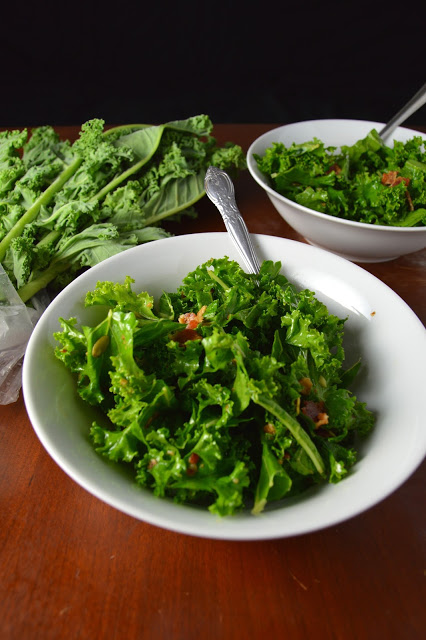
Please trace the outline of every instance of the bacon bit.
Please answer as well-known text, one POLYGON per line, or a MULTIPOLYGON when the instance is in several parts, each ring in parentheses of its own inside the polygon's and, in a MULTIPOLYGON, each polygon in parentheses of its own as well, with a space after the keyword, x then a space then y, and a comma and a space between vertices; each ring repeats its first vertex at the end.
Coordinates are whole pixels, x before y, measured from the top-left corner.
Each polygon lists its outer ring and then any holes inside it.
POLYGON ((186 324, 188 328, 194 328, 199 325, 196 321, 197 316, 195 313, 191 312, 190 313, 186 313, 179 316, 178 321, 181 324, 186 324))
POLYGON ((150 470, 158 464, 157 460, 154 458, 150 460, 148 464, 147 469, 150 470))
POLYGON ((315 427, 316 429, 324 425, 328 424, 328 420, 329 420, 328 414, 324 413, 319 413, 317 417, 317 421, 315 423, 315 427))
POLYGON ((304 401, 303 406, 301 410, 303 414, 310 418, 315 422, 317 419, 319 413, 323 412, 324 408, 324 402, 317 402, 309 400, 308 401, 304 401))
POLYGON ((328 414, 324 411, 325 407, 323 402, 305 401, 303 406, 301 410, 303 414, 310 418, 315 424, 316 429, 323 425, 328 424, 328 414))
POLYGON ((197 314, 190 312, 183 314, 177 319, 180 324, 186 324, 186 328, 182 331, 178 331, 170 337, 181 345, 189 340, 199 340, 203 338, 195 330, 198 326, 203 320, 204 313, 207 308, 205 304, 198 312, 197 314))
POLYGON ((334 171, 337 174, 335 175, 339 175, 342 171, 341 167, 335 163, 336 164, 331 165, 329 169, 326 173, 329 174, 334 171))
POLYGON ((182 324, 186 324, 188 329, 194 329, 203 321, 203 317, 207 307, 205 304, 198 312, 197 314, 191 312, 183 314, 178 318, 178 322, 182 324))
MULTIPOLYGON (((397 171, 391 171, 387 173, 383 173, 381 181, 383 185, 387 185, 392 187, 404 182, 407 188, 411 180, 407 177, 399 176, 397 171)), ((410 211, 414 211, 414 206, 408 189, 404 192, 407 199, 410 211)))
POLYGON ((270 424, 272 423, 268 423, 264 425, 263 430, 266 433, 271 435, 275 435, 276 431, 274 425, 270 424))
POLYGON ((181 345, 190 340, 201 340, 202 336, 198 332, 193 329, 187 328, 177 332, 171 336, 171 339, 177 342, 181 345))
POLYGON ((189 464, 195 464, 200 460, 200 456, 196 453, 194 452, 189 456, 188 460, 189 464))
POLYGON ((186 471, 187 475, 192 476, 196 473, 197 473, 198 469, 197 463, 199 462, 200 458, 200 457, 197 453, 193 452, 194 453, 191 453, 188 459, 188 465, 186 471))
POLYGON ((301 379, 300 378, 299 383, 302 387, 301 393, 304 395, 309 395, 310 392, 312 388, 313 384, 310 378, 306 377, 305 377, 301 379))
POLYGON ((392 187, 404 182, 407 187, 411 179, 406 177, 398 176, 398 171, 391 171, 387 173, 383 173, 381 181, 383 185, 387 185, 392 187))
POLYGON ((286 451, 285 450, 283 457, 277 460, 280 465, 283 465, 284 461, 285 460, 289 460, 291 458, 290 454, 286 451))
POLYGON ((189 476, 192 476, 196 474, 198 470, 198 468, 196 464, 189 464, 186 470, 186 474, 189 476))
POLYGON ((127 386, 128 382, 128 380, 124 378, 121 378, 120 381, 120 385, 124 387, 125 386, 127 386))

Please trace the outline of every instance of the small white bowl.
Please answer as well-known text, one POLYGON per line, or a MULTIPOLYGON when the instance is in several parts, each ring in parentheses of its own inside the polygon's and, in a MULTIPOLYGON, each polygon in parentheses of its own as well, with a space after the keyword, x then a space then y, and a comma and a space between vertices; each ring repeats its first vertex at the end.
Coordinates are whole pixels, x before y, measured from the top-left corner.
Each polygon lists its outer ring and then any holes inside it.
POLYGON ((228 257, 240 261, 239 255, 228 233, 206 233, 173 237, 135 247, 106 260, 80 276, 55 298, 37 324, 28 344, 23 367, 23 389, 26 408, 35 431, 48 453, 71 478, 92 494, 112 506, 138 519, 181 533, 220 539, 249 540, 286 537, 313 531, 344 521, 371 507, 391 493, 407 479, 421 462, 426 452, 426 435, 423 404, 413 399, 413 387, 425 378, 426 346, 424 327, 415 314, 389 287, 360 267, 333 254, 302 243, 277 237, 256 235, 252 239, 259 258, 282 262, 282 273, 299 288, 309 288, 327 305, 330 312, 348 318, 345 328, 345 348, 348 366, 361 358, 364 364, 354 392, 377 414, 377 424, 368 439, 363 443, 359 459, 350 474, 340 484, 318 487, 296 499, 270 504, 260 516, 254 516, 247 510, 235 516, 219 518, 204 509, 181 505, 154 496, 151 492, 136 485, 132 476, 117 464, 107 461, 96 453, 89 439, 89 430, 98 413, 78 396, 74 377, 54 355, 55 340, 52 333, 61 329, 58 318, 76 317, 81 324, 90 324, 99 319, 99 309, 84 307, 85 293, 94 288, 99 280, 122 282, 127 274, 135 279, 134 291, 147 291, 158 298, 163 290, 174 292, 187 273, 212 257, 228 257))
MULTIPOLYGON (((311 140, 315 137, 324 142, 326 146, 350 145, 363 138, 373 129, 379 131, 385 124, 380 122, 357 120, 326 119, 297 122, 276 128, 262 135, 251 144, 247 153, 248 169, 255 181, 265 190, 273 205, 288 224, 311 244, 322 248, 356 262, 383 262, 426 248, 426 227, 404 228, 362 223, 339 218, 315 211, 290 200, 275 191, 268 183, 266 176, 260 172, 253 154, 262 156, 267 148, 271 147, 273 142, 280 142, 288 146, 294 143, 303 143, 311 140)), ((415 136, 420 136, 426 140, 425 134, 399 126, 385 141, 390 147, 393 140, 406 141, 415 136)))

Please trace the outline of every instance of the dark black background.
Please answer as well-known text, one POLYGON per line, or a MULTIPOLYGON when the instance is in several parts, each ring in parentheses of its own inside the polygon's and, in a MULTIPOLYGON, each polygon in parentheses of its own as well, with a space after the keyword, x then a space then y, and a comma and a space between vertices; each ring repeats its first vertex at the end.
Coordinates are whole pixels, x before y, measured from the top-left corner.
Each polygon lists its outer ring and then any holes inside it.
MULTIPOLYGON (((39 2, 2 9, 0 45, 0 127, 79 124, 93 117, 103 118, 107 124, 128 123, 154 123, 206 113, 217 123, 256 122, 282 123, 313 118, 357 118, 386 121, 412 96, 426 80, 425 61, 426 14, 423 2, 400 3, 370 2, 193 2, 128 3, 115 1, 110 2, 62 3, 39 2)), ((426 124, 426 111, 425 106, 407 121, 407 125, 426 124)))

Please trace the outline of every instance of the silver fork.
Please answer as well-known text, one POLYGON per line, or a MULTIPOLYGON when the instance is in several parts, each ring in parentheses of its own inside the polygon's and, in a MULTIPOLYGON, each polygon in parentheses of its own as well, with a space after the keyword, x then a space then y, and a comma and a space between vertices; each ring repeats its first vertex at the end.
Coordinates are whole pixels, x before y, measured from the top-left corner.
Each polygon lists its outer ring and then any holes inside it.
POLYGON ((426 82, 416 93, 388 122, 379 133, 382 140, 390 134, 398 126, 421 107, 426 103, 426 82))
POLYGON ((249 273, 255 274, 259 273, 260 265, 256 254, 246 225, 239 211, 236 203, 234 186, 228 174, 224 171, 211 165, 207 170, 204 182, 206 193, 210 200, 215 204, 221 215, 225 224, 226 228, 239 251, 249 273))

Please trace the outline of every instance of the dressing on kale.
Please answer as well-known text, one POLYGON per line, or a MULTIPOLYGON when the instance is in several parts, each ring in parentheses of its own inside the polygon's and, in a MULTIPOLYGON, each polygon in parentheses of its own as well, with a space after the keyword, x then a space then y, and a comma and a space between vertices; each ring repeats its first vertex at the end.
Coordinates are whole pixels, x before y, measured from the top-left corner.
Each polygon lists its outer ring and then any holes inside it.
POLYGON ((353 146, 327 147, 317 138, 305 143, 286 146, 282 143, 273 143, 262 156, 254 154, 259 170, 267 177, 271 185, 277 192, 301 205, 326 214, 365 223, 405 227, 424 226, 426 222, 426 153, 422 136, 416 136, 406 142, 394 141, 393 147, 385 146, 376 130, 372 130, 364 139, 357 141, 353 146))
POLYGON ((132 465, 136 482, 153 490, 154 494, 180 502, 202 504, 219 516, 232 515, 248 505, 256 515, 270 502, 295 495, 316 484, 340 482, 357 460, 356 439, 368 433, 374 425, 374 415, 345 386, 357 373, 359 365, 344 371, 343 320, 331 314, 310 290, 298 291, 280 272, 281 264, 265 260, 258 276, 247 275, 236 263, 226 258, 212 259, 188 274, 176 292, 163 294, 157 304, 148 293, 134 293, 130 276, 123 283, 101 282, 86 297, 86 306, 106 305, 109 309, 104 320, 94 327, 78 327, 76 318, 60 319, 63 330, 54 334, 60 345, 54 350, 57 357, 75 374, 80 395, 88 403, 99 406, 111 421, 108 429, 94 422, 89 433, 97 451, 111 460, 132 465))

